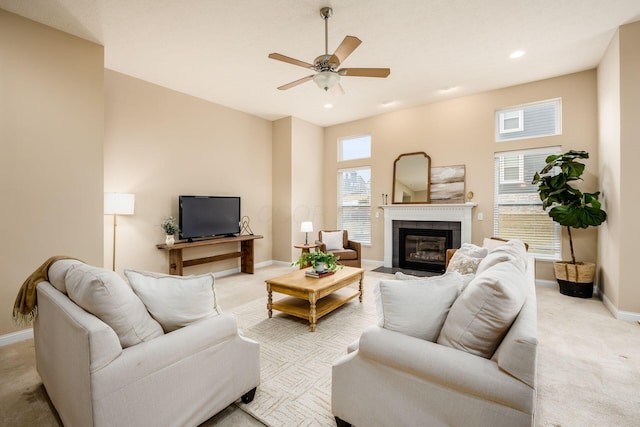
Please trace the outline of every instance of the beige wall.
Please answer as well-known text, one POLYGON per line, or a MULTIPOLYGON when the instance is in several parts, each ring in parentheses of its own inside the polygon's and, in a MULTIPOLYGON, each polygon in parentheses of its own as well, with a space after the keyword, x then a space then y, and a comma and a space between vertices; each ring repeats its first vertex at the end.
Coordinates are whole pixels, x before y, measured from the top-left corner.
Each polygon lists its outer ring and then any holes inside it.
POLYGON ((612 305, 617 315, 624 318, 627 312, 640 313, 640 289, 635 268, 636 248, 640 232, 640 226, 636 215, 640 207, 637 187, 638 175, 636 161, 640 156, 640 123, 638 119, 640 115, 640 53, 637 48, 640 43, 640 22, 622 26, 610 44, 598 70, 598 86, 600 117, 600 145, 603 156, 600 161, 602 187, 609 221, 600 229, 600 272, 602 288, 606 298, 612 305))
MULTIPOLYGON (((156 244, 164 242, 164 234, 160 227, 161 220, 168 215, 178 218, 178 195, 228 195, 241 197, 241 214, 250 216, 250 226, 255 234, 263 235, 265 239, 255 240, 255 263, 271 261, 272 159, 271 122, 257 117, 221 106, 112 71, 105 70, 105 117, 104 192, 130 192, 136 195, 135 216, 118 216, 116 270, 120 272, 126 267, 168 273, 168 253, 157 249, 156 244)), ((207 271, 217 272, 239 267, 239 259, 233 259, 188 268, 185 272, 195 274, 207 271)), ((238 250, 238 243, 184 251, 185 259, 238 250)), ((104 218, 104 262, 106 267, 111 267, 113 218, 109 216, 104 218)))
POLYGON ((293 129, 292 125, 293 117, 287 117, 273 122, 273 210, 272 215, 273 233, 276 237, 273 241, 273 259, 288 262, 291 254, 292 231, 291 226, 291 208, 292 186, 291 176, 292 162, 292 139, 293 129))
POLYGON ((103 47, 0 10, 0 137, 3 161, 0 170, 0 234, 3 239, 0 262, 0 335, 19 330, 11 323, 10 315, 17 291, 26 277, 53 254, 74 256, 101 266, 103 255, 102 233, 103 167, 103 47))
MULTIPOLYGON (((323 225, 322 206, 323 182, 323 128, 317 126, 297 118, 287 117, 274 122, 273 127, 274 149, 273 157, 274 161, 273 170, 274 183, 273 212, 274 239, 273 250, 274 260, 289 262, 295 261, 300 254, 300 249, 296 249, 293 245, 304 243, 304 233, 299 231, 302 221, 312 221, 315 230, 319 230, 323 225)), ((316 231, 309 233, 309 242, 315 241, 316 231)))
POLYGON ((599 169, 603 207, 607 212, 607 220, 599 229, 598 273, 599 279, 599 286, 606 296, 618 308, 620 300, 619 296, 621 235, 621 177, 620 134, 620 51, 619 34, 617 31, 597 69, 598 81, 599 132, 599 169))
MULTIPOLYGON (((363 249, 365 259, 383 260, 383 224, 382 211, 378 207, 381 203, 381 193, 387 193, 391 198, 393 162, 400 153, 423 151, 430 155, 433 166, 466 165, 466 190, 475 192, 474 202, 479 204, 474 210, 473 241, 480 244, 483 237, 493 235, 493 152, 549 146, 561 146, 563 150, 574 149, 589 151, 591 157, 587 162, 587 171, 584 189, 591 190, 596 188, 598 171, 596 75, 595 70, 583 72, 403 110, 330 127, 325 130, 325 215, 327 226, 335 226, 336 210, 336 170, 345 167, 371 165, 372 172, 372 246, 363 249), (494 111, 499 108, 553 98, 563 98, 563 134, 558 136, 501 143, 494 143, 494 111), (361 134, 372 134, 372 159, 344 162, 337 162, 337 138, 361 134), (484 213, 484 220, 478 222, 476 214, 484 213)), ((577 255, 583 261, 596 261, 597 229, 574 232, 577 255)), ((553 280, 553 272, 548 262, 538 262, 538 278, 553 280)), ((568 258, 568 242, 565 235, 563 242, 563 257, 568 258)))

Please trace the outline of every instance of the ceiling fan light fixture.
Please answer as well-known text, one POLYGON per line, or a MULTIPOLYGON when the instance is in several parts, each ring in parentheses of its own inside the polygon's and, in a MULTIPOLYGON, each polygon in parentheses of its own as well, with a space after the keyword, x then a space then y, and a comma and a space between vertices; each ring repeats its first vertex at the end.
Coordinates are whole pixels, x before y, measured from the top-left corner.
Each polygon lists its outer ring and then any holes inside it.
POLYGON ((326 91, 330 89, 338 83, 340 79, 340 77, 337 73, 329 71, 322 71, 313 76, 313 80, 317 85, 317 86, 326 91))

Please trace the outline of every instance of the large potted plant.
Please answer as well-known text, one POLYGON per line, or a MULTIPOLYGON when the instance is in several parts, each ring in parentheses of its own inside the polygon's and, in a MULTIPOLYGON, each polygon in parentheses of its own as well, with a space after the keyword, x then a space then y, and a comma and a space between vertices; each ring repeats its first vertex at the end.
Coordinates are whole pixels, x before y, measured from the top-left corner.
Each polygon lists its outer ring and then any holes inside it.
POLYGON ((542 201, 542 206, 554 221, 567 228, 571 255, 571 261, 554 262, 555 274, 562 294, 585 298, 591 298, 593 293, 593 280, 595 272, 595 263, 576 261, 571 231, 572 228, 586 228, 602 224, 606 219, 607 215, 598 199, 600 192, 590 193, 584 193, 570 184, 581 179, 585 166, 576 159, 589 159, 588 152, 571 150, 566 153, 558 155, 551 155, 546 158, 546 165, 540 172, 535 174, 532 184, 538 184, 538 192, 542 201))

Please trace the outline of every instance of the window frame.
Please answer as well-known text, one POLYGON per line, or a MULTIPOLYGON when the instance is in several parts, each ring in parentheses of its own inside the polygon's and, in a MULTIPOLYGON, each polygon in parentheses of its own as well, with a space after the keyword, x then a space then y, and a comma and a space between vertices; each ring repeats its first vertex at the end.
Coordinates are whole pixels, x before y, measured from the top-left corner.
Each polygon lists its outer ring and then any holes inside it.
POLYGON ((496 109, 494 120, 494 143, 502 143, 526 139, 542 138, 552 136, 562 135, 562 98, 558 97, 529 103, 505 107, 496 109), (544 105, 553 106, 554 110, 554 116, 553 123, 554 127, 553 131, 547 132, 534 133, 518 136, 515 132, 523 132, 527 130, 527 124, 532 122, 527 120, 527 111, 535 115, 535 110, 544 105), (522 114, 518 129, 505 129, 504 124, 505 120, 513 118, 522 114))

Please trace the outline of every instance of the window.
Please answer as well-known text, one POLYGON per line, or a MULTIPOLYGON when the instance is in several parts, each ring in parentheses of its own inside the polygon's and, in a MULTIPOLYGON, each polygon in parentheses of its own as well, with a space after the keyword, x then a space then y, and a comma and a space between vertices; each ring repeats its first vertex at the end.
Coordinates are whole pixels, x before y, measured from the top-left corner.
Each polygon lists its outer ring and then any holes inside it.
POLYGON ((554 222, 542 208, 542 203, 537 191, 537 185, 531 184, 534 174, 542 169, 546 163, 545 158, 552 154, 560 154, 560 147, 550 147, 541 149, 511 151, 495 153, 494 235, 505 239, 518 238, 529 244, 529 252, 541 258, 560 259, 561 226, 554 222))
POLYGON ((495 141, 500 142, 521 139, 557 135, 561 135, 561 99, 558 98, 524 105, 508 107, 503 109, 497 110, 495 114, 495 141))
POLYGON ((342 161, 367 158, 371 157, 371 135, 365 135, 361 136, 340 138, 338 144, 338 160, 342 161))
POLYGON ((524 182, 524 155, 518 155, 510 157, 500 157, 500 184, 518 184, 524 182))
POLYGON ((358 241, 364 244, 371 244, 371 170, 368 166, 359 168, 343 169, 338 171, 338 228, 347 230, 349 235, 350 240, 358 241))

